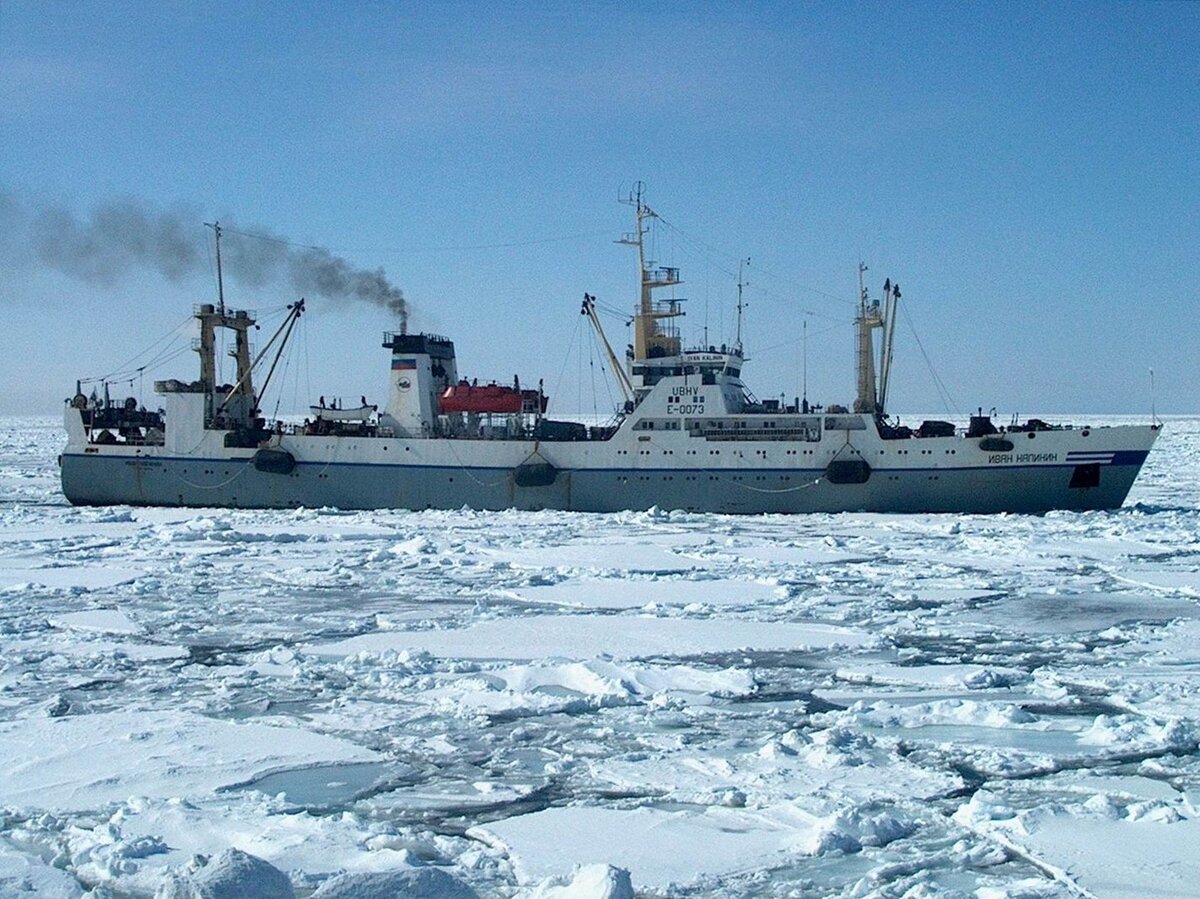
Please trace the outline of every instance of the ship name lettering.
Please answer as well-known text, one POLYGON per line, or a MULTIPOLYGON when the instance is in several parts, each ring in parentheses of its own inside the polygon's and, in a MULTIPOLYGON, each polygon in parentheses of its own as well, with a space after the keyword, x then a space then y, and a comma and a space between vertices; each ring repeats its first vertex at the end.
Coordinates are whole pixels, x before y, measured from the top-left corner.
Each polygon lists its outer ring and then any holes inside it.
POLYGON ((992 454, 987 457, 988 464, 1023 464, 1034 463, 1057 462, 1059 458, 1059 453, 1052 452, 1050 453, 1026 453, 1014 454, 1010 453, 998 454, 992 454))

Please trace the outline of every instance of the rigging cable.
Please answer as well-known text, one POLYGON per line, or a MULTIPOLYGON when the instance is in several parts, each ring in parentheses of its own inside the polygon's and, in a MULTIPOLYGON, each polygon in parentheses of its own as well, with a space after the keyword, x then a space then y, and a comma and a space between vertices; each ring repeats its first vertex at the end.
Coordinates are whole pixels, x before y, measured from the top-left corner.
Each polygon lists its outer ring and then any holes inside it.
POLYGON ((285 346, 284 354, 284 368, 280 380, 280 387, 272 417, 278 422, 279 410, 282 402, 284 390, 284 386, 287 382, 294 351, 294 344, 289 340, 285 346))
POLYGON ((592 394, 593 416, 598 415, 598 399, 596 391, 595 378, 595 339, 589 343, 589 370, 592 394))
MULTIPOLYGON (((656 217, 667 227, 678 234, 686 242, 691 244, 697 251, 717 257, 728 259, 736 261, 738 257, 728 254, 701 241, 692 237, 672 223, 656 213, 656 217)), ((769 277, 797 288, 840 303, 851 305, 855 305, 853 301, 848 300, 841 296, 800 283, 757 266, 756 271, 769 277)), ((725 268, 714 263, 714 267, 730 277, 736 277, 737 273, 733 268, 725 268)), ((772 294, 759 288, 761 292, 772 294)))
MULTIPOLYGON (((791 346, 802 342, 807 338, 801 337, 792 339, 771 345, 755 351, 755 358, 760 357, 765 354, 781 348, 791 346)), ((833 325, 807 336, 810 338, 819 336, 833 331, 852 326, 845 323, 833 325)))
POLYGON ((391 247, 326 247, 302 243, 270 235, 245 231, 223 226, 222 232, 297 248, 325 252, 347 253, 352 252, 397 253, 442 252, 458 252, 476 250, 515 248, 570 241, 607 234, 609 230, 588 232, 551 237, 493 243, 489 244, 391 247))
POLYGON ((311 369, 309 357, 309 353, 308 330, 302 321, 301 329, 304 348, 304 357, 303 361, 307 401, 311 402, 313 394, 311 387, 311 369))
POLYGON ((625 322, 631 321, 633 317, 616 307, 593 299, 593 305, 596 310, 611 317, 615 317, 625 322))
POLYGON ((912 334, 920 352, 925 361, 941 399, 948 413, 961 416, 961 412, 935 370, 932 362, 921 341, 906 305, 900 303, 899 307, 912 334))
POLYGON ((126 382, 135 379, 146 369, 154 365, 163 365, 192 351, 190 345, 184 345, 169 352, 165 350, 139 368, 111 372, 102 377, 96 377, 80 379, 80 384, 107 383, 113 384, 126 382))
MULTIPOLYGON (((611 391, 613 377, 608 376, 609 373, 605 364, 605 354, 601 352, 598 335, 593 334, 593 346, 600 358, 600 367, 602 375, 605 375, 602 380, 606 388, 606 392, 609 402, 609 409, 616 409, 617 405, 611 391)), ((597 397, 593 391, 593 415, 597 420, 599 416, 597 405, 597 397)))
MULTIPOLYGON (((291 409, 294 416, 295 411, 299 406, 299 389, 300 375, 299 370, 303 365, 303 359, 301 353, 293 348, 297 353, 297 362, 298 370, 297 375, 291 378, 292 390, 293 395, 291 409)), ((299 326, 303 329, 306 323, 301 321, 299 326)))
MULTIPOLYGON (((506 469, 499 469, 505 472, 501 478, 493 482, 485 482, 475 475, 473 470, 463 461, 457 452, 455 444, 455 440, 451 439, 447 441, 447 445, 458 464, 460 470, 478 486, 486 488, 494 488, 506 484, 508 480, 508 474, 506 469)), ((477 464, 475 468, 481 468, 477 464)), ((493 471, 498 469, 488 469, 493 471)))
MULTIPOLYGON (((179 336, 179 332, 188 322, 192 316, 188 316, 180 322, 143 349, 124 361, 121 365, 104 375, 92 378, 81 379, 82 382, 89 383, 107 380, 128 372, 135 372, 139 369, 127 369, 124 367, 133 363, 163 342, 179 336)), ((151 364, 146 362, 143 368, 151 364)))
MULTIPOLYGON (((178 472, 172 472, 177 480, 194 489, 205 490, 216 490, 227 486, 237 479, 253 465, 253 457, 249 457, 243 460, 235 458, 228 460, 232 462, 239 462, 243 463, 236 469, 234 474, 219 483, 207 485, 190 481, 178 472)), ((170 466, 174 468, 178 466, 170 466)))
POLYGON ((581 315, 576 318, 576 326, 568 344, 554 389, 554 394, 559 394, 565 373, 565 369, 570 359, 581 325, 583 316, 581 315))

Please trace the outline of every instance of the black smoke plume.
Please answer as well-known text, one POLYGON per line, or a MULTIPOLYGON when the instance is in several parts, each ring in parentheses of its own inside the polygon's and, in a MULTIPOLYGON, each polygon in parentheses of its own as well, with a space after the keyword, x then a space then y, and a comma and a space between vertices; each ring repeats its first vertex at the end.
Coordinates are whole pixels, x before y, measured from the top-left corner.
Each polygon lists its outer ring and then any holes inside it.
MULTIPOLYGON (((5 231, 5 255, 19 254, 88 284, 111 287, 134 270, 150 270, 176 284, 210 272, 214 261, 205 243, 212 240, 212 231, 202 227, 203 215, 192 209, 156 210, 136 201, 124 200, 97 205, 84 220, 62 207, 28 208, 12 195, 0 191, 0 227, 5 231)), ((324 248, 297 245, 260 227, 241 227, 229 219, 222 221, 222 271, 228 277, 251 289, 286 283, 303 296, 336 300, 355 299, 383 306, 399 318, 402 331, 407 323, 407 306, 401 290, 390 282, 383 269, 362 269, 324 248)))

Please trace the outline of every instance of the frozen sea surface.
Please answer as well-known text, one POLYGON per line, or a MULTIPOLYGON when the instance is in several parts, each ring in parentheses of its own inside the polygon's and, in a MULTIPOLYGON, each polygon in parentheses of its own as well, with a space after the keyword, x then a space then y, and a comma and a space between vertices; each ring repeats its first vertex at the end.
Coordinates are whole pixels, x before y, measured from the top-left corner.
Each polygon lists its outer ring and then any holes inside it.
POLYGON ((401 883, 438 895, 574 897, 627 895, 622 867, 639 896, 1029 897, 1200 895, 1200 419, 1170 420, 1126 507, 1116 512, 1019 517, 840 515, 740 518, 658 511, 618 514, 72 509, 59 495, 55 460, 63 439, 56 420, 4 419, 0 443, 0 896, 170 896, 185 881, 269 870, 229 849, 251 854, 284 873, 297 895, 384 895, 401 883))

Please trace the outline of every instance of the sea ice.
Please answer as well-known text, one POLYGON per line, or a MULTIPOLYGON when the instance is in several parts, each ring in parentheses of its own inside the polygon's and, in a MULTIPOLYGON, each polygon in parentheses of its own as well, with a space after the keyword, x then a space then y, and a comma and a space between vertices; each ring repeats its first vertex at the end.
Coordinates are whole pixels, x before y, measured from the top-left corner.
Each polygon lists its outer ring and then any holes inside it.
POLYGON ((543 615, 483 621, 462 630, 393 631, 367 634, 339 642, 314 646, 309 651, 324 656, 342 656, 364 652, 415 649, 443 657, 466 659, 517 659, 553 658, 584 659, 606 656, 620 659, 686 657, 751 649, 796 651, 835 645, 858 646, 868 642, 866 634, 846 628, 821 624, 764 623, 734 619, 683 619, 637 616, 543 615))
POLYGON ((581 542, 555 546, 520 546, 485 550, 484 555, 498 562, 525 569, 546 569, 600 573, 632 573, 658 575, 681 574, 705 567, 698 560, 680 555, 669 547, 643 543, 624 543, 618 546, 606 543, 581 542))
POLYGON ((1052 805, 1015 812, 996 803, 993 796, 983 794, 961 809, 955 819, 998 838, 1041 863, 1079 895, 1123 897, 1177 897, 1193 895, 1200 880, 1200 819, 1183 815, 1180 801, 1114 802, 1103 792, 1086 801, 1052 805))
POLYGON ((581 865, 569 876, 548 878, 522 899, 634 899, 634 892, 629 871, 608 865, 581 865))
POLYGON ((289 879, 281 872, 263 860, 238 850, 227 850, 184 873, 172 873, 155 894, 155 899, 294 899, 295 894, 289 879))
POLYGON ((388 872, 351 874, 339 875, 324 882, 312 895, 312 899, 408 899, 479 899, 474 890, 444 871, 434 868, 420 868, 388 872))
POLYGON ((1025 516, 892 515, 720 516, 659 509, 610 515, 528 512, 70 508, 60 496, 54 459, 63 442, 57 419, 6 419, 0 441, 0 895, 152 897, 164 889, 194 890, 244 852, 302 897, 428 886, 502 899, 628 899, 634 887, 648 896, 783 899, 790 896, 1172 897, 1195 892, 1200 797, 1200 419, 1170 420, 1125 509, 1025 516))
POLYGON ((749 607, 778 598, 785 593, 777 584, 725 579, 648 579, 610 578, 603 579, 569 580, 553 584, 518 588, 510 592, 514 597, 529 602, 601 610, 619 610, 661 606, 678 606, 749 607))
POLYGON ((142 632, 141 628, 129 618, 125 612, 119 609, 95 609, 85 611, 64 613, 50 618, 49 623, 56 627, 81 631, 91 631, 112 634, 137 634, 142 632))
POLYGON ((7 761, 0 773, 0 795, 7 806, 61 812, 96 809, 132 796, 170 797, 208 794, 270 770, 333 761, 371 761, 379 757, 368 749, 297 727, 220 721, 182 711, 131 710, 54 718, 31 717, 0 723, 0 756, 7 761))
MULTIPOLYGON (((567 807, 506 819, 474 828, 475 835, 502 848, 513 860, 519 883, 536 884, 554 876, 570 873, 576 865, 613 865, 628 871, 639 888, 664 889, 676 884, 685 886, 705 877, 747 871, 781 864, 804 830, 759 813, 713 808, 699 812, 669 811, 647 808, 625 810, 597 807, 567 807)), ((815 826, 815 821, 800 823, 815 826)))
POLYGON ((41 899, 77 899, 84 894, 76 879, 65 872, 46 863, 35 854, 20 851, 0 840, 0 896, 15 899, 26 897, 41 899))
POLYGON ((796 803, 787 802, 757 810, 713 806, 702 810, 622 809, 577 806, 553 809, 475 827, 475 835, 503 847, 513 860, 520 883, 536 882, 571 869, 572 864, 610 864, 628 870, 634 882, 652 889, 667 889, 730 874, 775 868, 797 856, 858 852, 865 845, 881 846, 908 834, 913 826, 901 816, 846 811, 816 815, 796 803))
POLYGON ((10 565, 0 567, 0 588, 7 588, 5 592, 13 592, 13 587, 39 586, 57 589, 84 591, 99 591, 132 581, 144 574, 141 570, 100 565, 84 565, 53 567, 19 567, 10 565))

